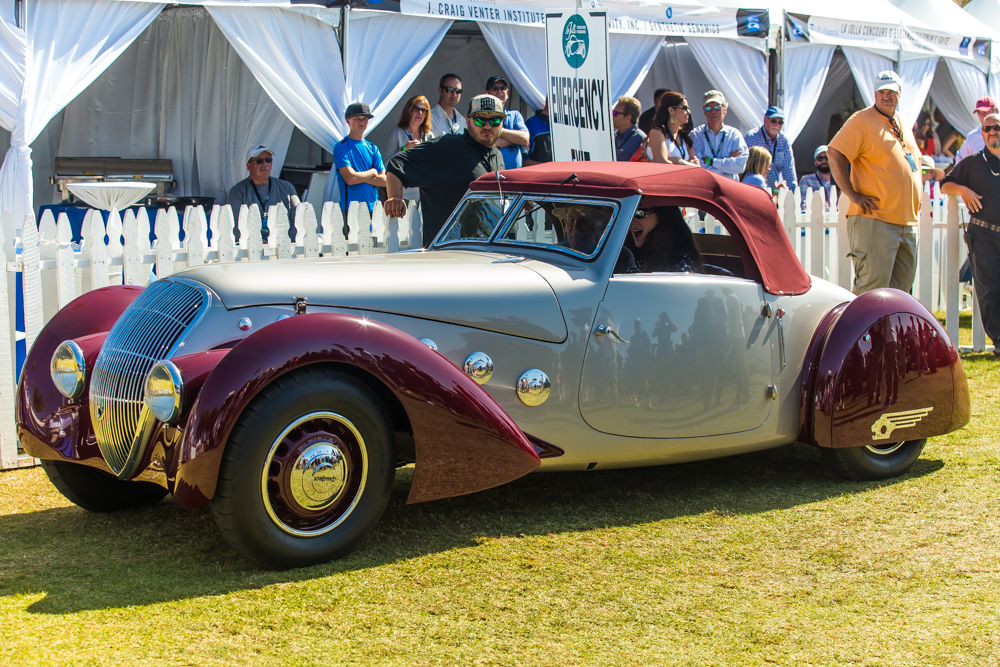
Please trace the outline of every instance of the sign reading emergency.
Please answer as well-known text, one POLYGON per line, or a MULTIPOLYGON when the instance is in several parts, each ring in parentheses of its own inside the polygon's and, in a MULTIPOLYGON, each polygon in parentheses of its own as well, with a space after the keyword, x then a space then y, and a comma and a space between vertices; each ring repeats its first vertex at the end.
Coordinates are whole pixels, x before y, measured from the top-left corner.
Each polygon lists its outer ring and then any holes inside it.
POLYGON ((557 161, 571 161, 614 160, 613 126, 611 120, 612 101, 609 83, 608 20, 606 11, 585 11, 575 12, 546 13, 546 44, 549 106, 553 159, 557 161))

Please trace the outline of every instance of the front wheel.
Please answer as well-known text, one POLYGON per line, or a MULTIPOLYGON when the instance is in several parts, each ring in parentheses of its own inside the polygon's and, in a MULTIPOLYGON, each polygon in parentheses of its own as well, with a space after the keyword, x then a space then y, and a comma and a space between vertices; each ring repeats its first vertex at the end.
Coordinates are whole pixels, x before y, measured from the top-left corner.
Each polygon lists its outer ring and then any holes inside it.
POLYGON ((927 441, 926 438, 917 440, 866 446, 823 450, 824 460, 842 476, 855 481, 866 481, 886 479, 905 473, 919 457, 927 441))
POLYGON ((345 556, 353 550, 378 522, 388 500, 394 476, 394 439, 386 409, 369 388, 356 379, 331 368, 307 368, 282 377, 264 389, 243 412, 233 430, 226 447, 211 511, 224 536, 241 555, 264 569, 282 569, 307 566, 345 556))
POLYGON ((85 510, 104 513, 128 509, 158 502, 167 494, 166 489, 154 483, 125 481, 96 468, 71 462, 41 459, 42 467, 52 483, 67 499, 85 510))

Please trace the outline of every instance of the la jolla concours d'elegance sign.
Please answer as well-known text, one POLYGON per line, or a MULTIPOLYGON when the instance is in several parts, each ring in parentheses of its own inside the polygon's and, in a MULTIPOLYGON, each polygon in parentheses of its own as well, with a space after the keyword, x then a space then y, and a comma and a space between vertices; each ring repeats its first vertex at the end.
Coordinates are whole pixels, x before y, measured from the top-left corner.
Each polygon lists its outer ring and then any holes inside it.
POLYGON ((607 11, 602 10, 584 11, 546 12, 546 44, 550 124, 554 161, 566 161, 615 160, 611 114, 611 92, 609 82, 608 25, 607 11))

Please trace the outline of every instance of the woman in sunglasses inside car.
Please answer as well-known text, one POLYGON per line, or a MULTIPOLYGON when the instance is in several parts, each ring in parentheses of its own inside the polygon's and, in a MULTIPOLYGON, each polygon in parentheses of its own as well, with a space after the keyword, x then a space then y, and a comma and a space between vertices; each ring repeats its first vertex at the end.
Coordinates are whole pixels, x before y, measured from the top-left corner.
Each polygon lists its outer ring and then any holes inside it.
POLYGON ((693 236, 679 208, 675 206, 662 206, 637 209, 633 217, 625 246, 635 255, 636 267, 634 272, 645 273, 661 272, 704 273, 704 268, 701 255, 694 243, 693 236))

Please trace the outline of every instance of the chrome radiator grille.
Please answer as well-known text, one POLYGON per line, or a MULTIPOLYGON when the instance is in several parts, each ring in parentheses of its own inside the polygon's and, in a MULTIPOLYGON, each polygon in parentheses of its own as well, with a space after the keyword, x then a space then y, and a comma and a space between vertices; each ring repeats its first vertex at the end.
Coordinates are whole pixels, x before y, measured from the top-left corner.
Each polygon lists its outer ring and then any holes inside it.
POLYGON ((187 333, 194 328, 210 304, 210 293, 189 283, 170 280, 162 280, 153 283, 127 308, 110 332, 95 363, 90 386, 90 408, 96 439, 103 456, 113 471, 121 477, 129 476, 145 444, 141 436, 145 425, 139 423, 143 412, 143 383, 148 372, 157 361, 171 357, 187 333))

